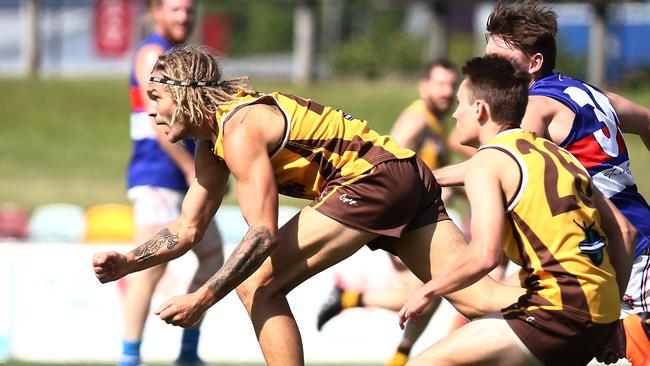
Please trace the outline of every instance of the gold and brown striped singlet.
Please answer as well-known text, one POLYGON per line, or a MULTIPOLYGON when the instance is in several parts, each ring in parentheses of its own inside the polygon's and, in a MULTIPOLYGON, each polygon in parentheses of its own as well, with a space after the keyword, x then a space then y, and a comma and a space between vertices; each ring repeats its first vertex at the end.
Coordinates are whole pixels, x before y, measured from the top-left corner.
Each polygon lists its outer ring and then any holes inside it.
MULTIPOLYGON (((243 106, 270 101, 279 107, 285 118, 285 132, 283 140, 276 150, 271 153, 271 161, 280 193, 289 196, 309 199, 313 199, 320 196, 327 182, 333 180, 351 180, 367 172, 377 164, 390 160, 411 158, 416 154, 410 150, 400 148, 387 136, 383 136, 368 128, 367 122, 353 117, 339 110, 302 98, 276 92, 256 96, 246 95, 237 95, 234 102, 220 106, 216 118, 220 131, 233 113, 243 106)), ((214 147, 215 155, 223 159, 223 147, 222 134, 219 134, 214 147)))

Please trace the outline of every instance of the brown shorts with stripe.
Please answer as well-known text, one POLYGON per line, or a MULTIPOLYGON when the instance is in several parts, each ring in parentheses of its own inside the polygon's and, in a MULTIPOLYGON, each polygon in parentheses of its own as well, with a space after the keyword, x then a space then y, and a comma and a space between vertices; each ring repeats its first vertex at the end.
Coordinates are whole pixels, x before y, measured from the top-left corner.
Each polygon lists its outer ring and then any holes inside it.
POLYGON ((325 215, 343 224, 356 229, 381 235, 367 245, 372 249, 382 249, 394 253, 392 245, 396 238, 400 238, 404 233, 443 220, 449 219, 441 198, 441 190, 430 170, 419 158, 414 157, 409 159, 387 161, 380 163, 367 173, 353 178, 343 177, 328 182, 321 195, 310 206, 325 215))
POLYGON ((521 308, 521 304, 514 304, 509 307, 501 310, 504 318, 519 339, 537 359, 546 365, 561 366, 573 366, 586 365, 601 351, 614 335, 618 326, 618 321, 606 324, 597 324, 577 313, 569 311, 537 309, 531 310, 521 308))

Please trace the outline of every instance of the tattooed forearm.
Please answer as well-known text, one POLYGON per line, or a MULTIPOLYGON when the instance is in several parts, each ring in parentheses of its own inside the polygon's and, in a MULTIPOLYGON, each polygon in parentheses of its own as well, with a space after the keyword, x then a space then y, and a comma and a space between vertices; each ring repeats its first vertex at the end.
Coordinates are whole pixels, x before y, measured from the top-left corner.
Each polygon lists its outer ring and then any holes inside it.
POLYGON ((142 262, 146 260, 157 253, 164 245, 170 250, 174 248, 179 242, 179 233, 172 234, 167 228, 163 229, 148 241, 142 245, 137 248, 133 250, 138 262, 142 262))
POLYGON ((274 246, 275 241, 267 228, 263 226, 250 228, 240 243, 234 250, 224 265, 208 282, 208 286, 213 294, 215 302, 220 300, 247 278, 255 271, 270 254, 274 246))

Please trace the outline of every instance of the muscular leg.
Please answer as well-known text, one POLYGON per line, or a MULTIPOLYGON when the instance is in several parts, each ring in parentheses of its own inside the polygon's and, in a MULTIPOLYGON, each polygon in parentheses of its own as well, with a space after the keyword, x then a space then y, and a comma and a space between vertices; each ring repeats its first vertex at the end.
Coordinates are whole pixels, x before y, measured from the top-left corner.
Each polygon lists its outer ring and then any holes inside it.
POLYGON ((392 255, 388 254, 390 257, 392 265, 395 270, 398 279, 401 286, 365 290, 363 293, 363 306, 372 307, 377 307, 398 312, 404 304, 406 298, 409 293, 423 284, 399 259, 392 255))
MULTIPOLYGON (((441 299, 437 298, 418 317, 417 321, 411 321, 406 324, 402 337, 394 355, 384 364, 387 366, 401 366, 406 364, 412 348, 426 328, 440 303, 441 299)), ((415 290, 423 284, 401 261, 393 256, 391 256, 392 261, 403 287, 404 288, 394 293, 393 297, 397 307, 390 310, 399 311, 405 302, 408 294, 415 290)))
POLYGON ((279 246, 254 274, 237 288, 237 292, 249 313, 267 364, 287 366, 304 364, 302 345, 298 328, 285 297, 292 289, 315 274, 350 256, 376 235, 349 228, 321 214, 310 207, 306 207, 281 228, 279 234, 280 241, 279 246))
MULTIPOLYGON (((432 318, 441 301, 441 298, 437 298, 418 317, 417 321, 411 321, 406 324, 402 338, 398 347, 398 351, 407 356, 409 355, 412 348, 415 343, 424 331, 432 318)), ((423 284, 412 272, 407 269, 401 273, 402 281, 406 286, 408 293, 412 292, 423 284)), ((400 310, 406 299, 403 297, 400 310)))
POLYGON ((393 311, 399 311, 403 305, 408 293, 406 292, 404 288, 396 287, 390 287, 388 288, 374 289, 363 291, 363 306, 368 307, 377 307, 393 311))
MULTIPOLYGON (((425 283, 453 262, 463 245, 467 245, 464 237, 451 220, 445 220, 437 223, 423 227, 405 234, 395 247, 398 255, 417 277, 425 283)), ((468 318, 476 318, 497 311, 514 303, 518 297, 524 294, 524 289, 520 287, 503 285, 486 276, 472 285, 466 288, 445 296, 455 308, 468 318)))
POLYGON ((492 317, 487 317, 476 320, 457 330, 412 359, 407 365, 411 366, 428 365, 446 366, 451 365, 514 365, 541 365, 533 360, 528 358, 527 354, 523 351, 516 337, 504 319, 499 314, 492 317))

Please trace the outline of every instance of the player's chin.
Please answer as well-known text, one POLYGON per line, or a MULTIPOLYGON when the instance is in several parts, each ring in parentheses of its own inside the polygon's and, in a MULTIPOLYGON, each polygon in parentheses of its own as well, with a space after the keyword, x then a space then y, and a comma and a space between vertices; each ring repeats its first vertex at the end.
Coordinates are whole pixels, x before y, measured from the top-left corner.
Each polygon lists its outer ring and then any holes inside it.
POLYGON ((174 30, 174 34, 173 36, 175 40, 179 42, 183 42, 189 37, 191 28, 189 26, 185 25, 178 25, 174 30))

